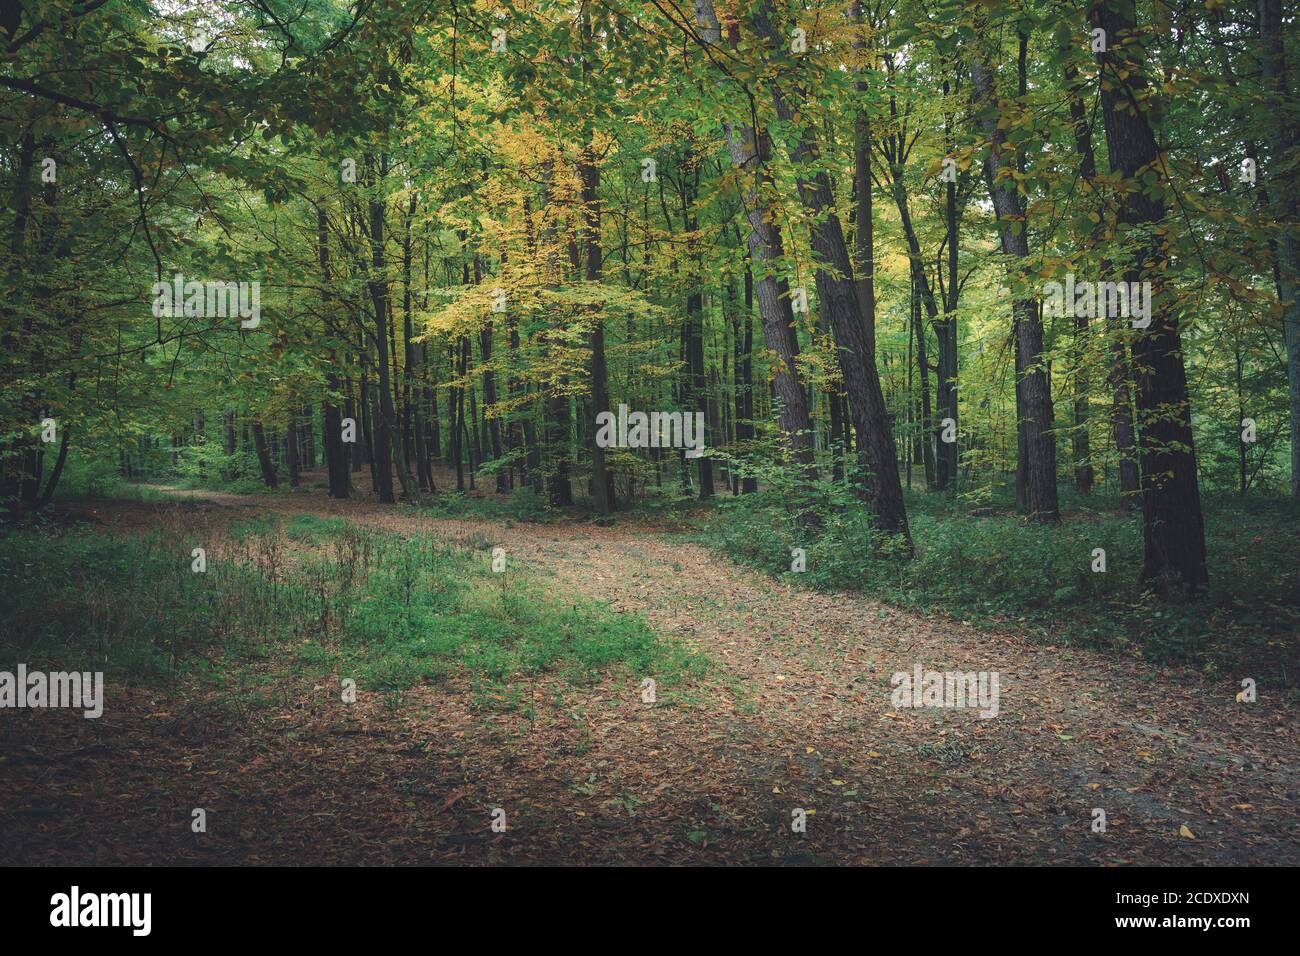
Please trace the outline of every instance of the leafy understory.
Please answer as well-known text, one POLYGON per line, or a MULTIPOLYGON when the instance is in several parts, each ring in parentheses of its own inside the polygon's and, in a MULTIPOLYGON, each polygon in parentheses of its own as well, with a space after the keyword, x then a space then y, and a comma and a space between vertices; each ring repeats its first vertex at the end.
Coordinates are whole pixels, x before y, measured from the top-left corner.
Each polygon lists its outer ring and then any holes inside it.
POLYGON ((492 571, 492 555, 482 540, 445 541, 426 534, 403 536, 338 519, 296 514, 285 521, 273 514, 231 524, 226 541, 206 554, 206 570, 195 572, 192 552, 204 539, 179 526, 118 537, 75 528, 54 534, 25 530, 0 537, 0 576, 9 581, 0 631, 0 655, 48 669, 102 670, 118 681, 156 683, 191 676, 225 689, 270 682, 290 675, 355 680, 358 691, 395 692, 464 675, 482 687, 481 701, 508 705, 511 686, 551 672, 574 684, 589 684, 613 669, 634 684, 649 676, 665 689, 704 673, 703 657, 656 635, 639 616, 616 613, 598 602, 559 600, 525 570, 492 571))

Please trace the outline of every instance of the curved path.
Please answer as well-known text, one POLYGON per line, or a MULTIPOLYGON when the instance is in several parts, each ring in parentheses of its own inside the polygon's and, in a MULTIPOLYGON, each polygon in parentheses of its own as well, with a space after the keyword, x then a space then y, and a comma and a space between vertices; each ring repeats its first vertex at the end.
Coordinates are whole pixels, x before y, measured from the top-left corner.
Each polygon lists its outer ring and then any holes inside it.
POLYGON ((97 722, 63 716, 57 742, 13 741, 14 720, 0 738, 19 805, 0 811, 0 845, 15 839, 22 862, 422 863, 451 862, 1005 864, 1297 864, 1300 860, 1295 710, 1269 698, 1265 679, 1256 704, 1236 702, 1237 680, 1145 665, 976 629, 957 620, 898 611, 859 595, 815 593, 738 567, 706 548, 679 543, 657 527, 621 519, 610 527, 439 519, 366 501, 334 502, 307 492, 264 498, 187 492, 176 505, 93 503, 109 525, 134 526, 169 520, 224 522, 258 513, 336 515, 399 532, 428 531, 481 548, 505 547, 513 566, 554 581, 554 591, 603 599, 704 650, 716 665, 709 679, 646 706, 635 678, 609 678, 590 688, 546 678, 528 686, 530 713, 476 711, 468 681, 417 687, 396 704, 376 693, 343 708, 336 690, 280 674, 271 683, 272 704, 254 707, 220 696, 119 688, 117 709, 97 722), (1001 691, 997 718, 981 720, 973 710, 892 709, 890 676, 920 664, 927 670, 998 671, 1001 691), (208 833, 194 835, 188 825, 192 806, 208 809, 208 833), (506 810, 506 833, 489 828, 495 807, 506 810), (806 810, 806 833, 791 832, 794 810, 806 810), (1106 810, 1106 832, 1093 832, 1094 807, 1106 810))

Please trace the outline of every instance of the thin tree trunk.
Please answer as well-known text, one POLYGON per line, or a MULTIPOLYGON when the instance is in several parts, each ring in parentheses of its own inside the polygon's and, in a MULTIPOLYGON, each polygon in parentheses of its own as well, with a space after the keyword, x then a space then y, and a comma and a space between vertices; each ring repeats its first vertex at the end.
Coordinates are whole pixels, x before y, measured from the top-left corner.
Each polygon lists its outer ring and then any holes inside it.
MULTIPOLYGON (((938 345, 937 372, 936 419, 933 435, 937 451, 935 471, 935 488, 945 490, 955 482, 958 474, 960 445, 957 440, 945 441, 942 436, 950 428, 955 436, 959 421, 958 388, 958 345, 956 312, 961 290, 961 283, 958 270, 959 253, 958 184, 949 180, 944 187, 944 194, 948 279, 945 287, 941 263, 937 275, 940 283, 944 314, 943 320, 932 320, 938 345)), ((952 117, 945 113, 945 139, 947 150, 952 151, 952 117)), ((945 78, 943 90, 946 99, 949 93, 949 84, 945 78)))
MULTIPOLYGON (((386 272, 387 266, 384 242, 384 204, 381 199, 375 198, 369 202, 369 219, 372 256, 368 286, 374 310, 375 342, 377 350, 378 392, 374 457, 381 503, 395 503, 391 471, 395 465, 404 496, 409 501, 417 497, 400 440, 394 441, 393 431, 397 418, 394 407, 389 361, 389 321, 390 303, 386 272)), ((387 174, 388 159, 385 153, 379 160, 376 184, 387 174)), ((374 171, 374 160, 367 156, 367 165, 374 171)))
MULTIPOLYGON (((679 178, 682 188, 683 228, 688 236, 689 288, 682 330, 686 376, 684 382, 684 404, 687 415, 706 411, 706 378, 704 366, 703 265, 703 253, 699 243, 695 204, 699 183, 701 163, 692 140, 688 145, 679 178)), ((706 499, 714 495, 712 457, 706 454, 699 457, 699 498, 706 499)))
POLYGON ((270 454, 262 422, 255 418, 251 424, 254 444, 263 480, 267 486, 274 489, 279 486, 274 464, 270 454))
POLYGON ((416 196, 412 193, 405 218, 403 242, 403 334, 404 348, 403 391, 404 401, 403 428, 407 462, 414 458, 416 466, 416 479, 419 492, 431 492, 433 488, 425 441, 424 404, 428 395, 418 384, 417 375, 422 375, 424 349, 422 344, 414 341, 412 283, 413 244, 411 230, 416 208, 416 196))
POLYGON ((935 484, 935 461, 929 376, 930 369, 927 346, 925 339, 925 326, 922 320, 920 302, 914 298, 913 315, 913 331, 916 338, 917 367, 920 389, 921 413, 919 427, 915 433, 921 445, 921 459, 923 463, 927 488, 933 488, 935 484))
MULTIPOLYGON (((744 452, 749 450, 747 443, 754 438, 753 356, 753 310, 754 280, 746 257, 743 311, 740 316, 741 329, 735 338, 737 351, 736 370, 738 378, 738 388, 736 398, 736 437, 744 452)), ((740 493, 753 493, 757 491, 757 479, 750 474, 740 478, 740 493)))
POLYGON ((295 412, 291 410, 288 424, 286 430, 286 443, 285 447, 287 468, 291 487, 299 487, 299 438, 295 412))
MULTIPOLYGON (((1075 316, 1074 360, 1075 364, 1073 409, 1072 451, 1076 489, 1083 494, 1091 494, 1094 482, 1094 470, 1091 461, 1089 426, 1089 404, 1090 380, 1087 363, 1087 349, 1089 338, 1089 310, 1078 309, 1075 316)), ((1076 150, 1080 160, 1079 177, 1089 188, 1090 193, 1096 194, 1095 182, 1096 170, 1091 127, 1088 121, 1082 94, 1083 87, 1074 63, 1067 59, 1064 74, 1076 150)), ((1089 248, 1095 244, 1095 231, 1088 241, 1089 248)), ((1067 58, 1070 53, 1068 48, 1062 52, 1067 58)))
MULTIPOLYGON (((1041 522, 1054 522, 1060 519, 1057 493, 1057 469, 1052 400, 1043 346, 1043 331, 1037 297, 1018 299, 1013 306, 1014 326, 1017 349, 1017 398, 1028 511, 1032 519, 1041 522)), ((970 66, 976 108, 982 114, 981 125, 990 143, 984 166, 984 173, 994 208, 1000 222, 1001 247, 1004 253, 1026 266, 1029 258, 1024 202, 1016 189, 998 175, 1008 164, 1002 155, 1005 139, 996 119, 995 77, 990 67, 976 56, 970 66)), ((1010 278, 1013 287, 1021 284, 1013 274, 1010 278)))
MULTIPOLYGON (((770 381, 781 403, 780 424, 784 444, 803 481, 811 485, 818 477, 813 451, 811 419, 797 362, 799 350, 795 329, 788 282, 776 272, 785 256, 780 228, 770 208, 769 194, 773 180, 768 167, 772 147, 767 131, 740 124, 725 123, 725 129, 729 154, 733 165, 744 181, 743 199, 750 227, 748 242, 750 260, 758 276, 755 286, 766 346, 776 354, 777 367, 770 381)), ((695 0, 696 22, 703 42, 717 47, 721 42, 721 29, 711 0, 695 0)), ((806 509, 798 517, 805 529, 820 524, 815 512, 806 509)), ((729 40, 733 50, 739 43, 738 35, 729 40)))

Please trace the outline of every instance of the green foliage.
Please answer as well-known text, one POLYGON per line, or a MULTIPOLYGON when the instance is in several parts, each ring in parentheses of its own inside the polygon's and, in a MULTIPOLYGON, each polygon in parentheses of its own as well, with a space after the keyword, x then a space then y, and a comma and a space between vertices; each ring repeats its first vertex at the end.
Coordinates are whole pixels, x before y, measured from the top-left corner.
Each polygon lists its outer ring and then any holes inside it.
POLYGON ((704 659, 660 637, 638 616, 616 613, 604 604, 555 600, 540 584, 517 572, 492 573, 489 556, 475 544, 451 546, 425 535, 403 538, 336 520, 298 514, 282 528, 279 519, 260 517, 231 526, 229 552, 209 552, 206 573, 191 571, 190 543, 177 527, 143 535, 106 536, 93 531, 28 528, 0 537, 0 573, 8 583, 0 603, 0 660, 23 661, 33 668, 104 670, 110 679, 154 683, 186 674, 223 686, 260 680, 267 665, 291 667, 297 673, 354 677, 360 690, 400 691, 424 680, 437 680, 463 673, 481 684, 489 699, 505 699, 497 689, 553 671, 572 681, 589 682, 611 669, 668 685, 703 674, 704 659))
POLYGON ((69 459, 57 491, 56 499, 87 498, 106 498, 124 500, 162 500, 165 496, 156 490, 130 483, 123 479, 116 464, 104 456, 77 456, 69 459))
POLYGON ((224 654, 248 653, 259 634, 278 635, 289 622, 267 614, 264 581, 250 566, 213 562, 206 575, 191 572, 190 544, 172 530, 117 537, 80 529, 61 531, 36 526, 0 536, 0 575, 7 583, 0 600, 0 657, 10 662, 23 661, 33 668, 52 669, 103 670, 110 679, 155 683, 183 671, 207 671, 213 662, 207 657, 218 644, 224 654))
POLYGON ((917 553, 910 561, 891 552, 891 542, 872 530, 859 507, 823 509, 821 532, 804 536, 790 525, 779 497, 763 494, 725 501, 701 540, 744 562, 815 588, 859 591, 884 603, 946 614, 956 621, 983 627, 1011 627, 1043 641, 1130 653, 1158 662, 1188 664, 1212 672, 1271 673, 1290 685, 1300 676, 1300 650, 1294 638, 1300 630, 1300 555, 1294 546, 1300 531, 1300 508, 1286 501, 1214 497, 1207 500, 1207 541, 1211 571, 1210 592, 1200 601, 1182 604, 1164 602, 1135 588, 1143 556, 1139 521, 1119 509, 1070 511, 1056 528, 1029 523, 1015 514, 1007 500, 977 517, 943 497, 914 495, 908 500, 917 553), (791 548, 806 550, 806 572, 791 572, 791 548), (1093 550, 1105 549, 1107 571, 1092 572, 1093 550))
POLYGON ((507 498, 493 497, 474 497, 452 492, 423 498, 418 506, 421 511, 444 517, 469 516, 535 522, 546 522, 553 518, 546 500, 535 492, 530 485, 514 489, 507 498))
MULTIPOLYGON (((903 470, 920 472, 936 428, 938 330, 919 300, 920 279, 950 293, 940 307, 955 323, 960 494, 994 501, 1018 457, 1011 301, 1069 273, 1090 279, 1131 260, 1138 239, 1159 237, 1161 298, 1179 324, 1203 491, 1247 493, 1276 511, 1290 473, 1288 365, 1282 286, 1295 278, 1281 239, 1295 231, 1296 158, 1281 148, 1295 124, 1296 97, 1278 103, 1264 76, 1262 21, 1222 3, 1137 6, 1148 79, 1140 105, 1153 119, 1167 169, 1143 168, 1128 182, 1111 165, 1083 9, 1051 2, 884 5, 860 23, 824 3, 774 10, 810 29, 810 50, 795 63, 785 45, 758 37, 748 4, 718 12, 737 15, 734 50, 705 52, 677 14, 635 1, 600 12, 542 1, 509 18, 510 54, 498 56, 474 14, 441 5, 211 2, 169 12, 154 5, 48 2, 14 6, 0 93, 0 209, 8 233, 0 249, 0 508, 51 481, 56 452, 37 437, 47 414, 70 439, 58 494, 154 497, 140 482, 250 493, 266 490, 248 433, 260 425, 285 489, 290 431, 312 435, 306 470, 317 468, 327 402, 358 420, 354 457, 374 452, 375 421, 389 421, 405 459, 421 414, 442 441, 434 466, 471 458, 484 485, 505 469, 551 478, 565 460, 581 508, 590 475, 595 330, 602 331, 609 405, 708 412, 711 461, 756 478, 766 496, 728 509, 720 533, 730 550, 764 566, 787 567, 789 546, 821 517, 805 580, 822 587, 861 583, 894 601, 1061 632, 1095 646, 1133 647, 1172 661, 1249 649, 1293 622, 1289 551, 1263 566, 1278 533, 1246 503, 1216 502, 1208 604, 1160 610, 1133 589, 1140 554, 1134 523, 1117 513, 1076 511, 1058 530, 1024 526, 1009 514, 967 519, 937 495, 910 498, 916 559, 902 563, 868 528, 846 482, 833 481, 833 417, 846 377, 821 301, 800 178, 827 176, 848 250, 863 235, 854 204, 857 154, 872 155, 874 355, 903 470), (810 407, 818 478, 810 479, 787 458, 772 381, 778 362, 751 293, 768 272, 810 296, 788 331, 810 407), (990 141, 971 109, 970 70, 978 55, 993 72, 1007 183, 1024 203, 1024 220, 1001 225, 1030 240, 1031 254, 1009 272, 979 176, 990 141), (152 313, 151 283, 171 275, 260 283, 262 324, 245 330, 229 317, 152 313), (722 123, 759 123, 774 142, 760 169, 734 170, 722 123), (771 263, 751 254, 746 199, 752 174, 782 243, 771 263), (1163 200, 1163 219, 1136 227, 1117 214, 1130 188, 1163 200), (1072 107, 1083 101, 1097 169, 1085 182, 1072 107), (780 120, 771 88, 783 88, 807 122, 780 120), (1235 177, 1242 152, 1256 151, 1260 182, 1235 177), (1110 571, 1098 576, 1085 569, 1093 547, 1107 548, 1110 571), (941 162, 956 163, 951 227, 941 162), (816 162, 794 158, 803 132, 817 138, 816 162), (1231 535, 1258 526, 1262 543, 1248 547, 1231 535), (1258 424, 1256 442, 1240 440, 1244 416, 1258 424), (191 47, 199 31, 221 41, 191 47)), ((1049 316, 1043 323, 1062 491, 1070 478, 1071 440, 1085 432, 1099 477, 1116 471, 1112 409, 1128 354, 1140 334, 1123 323, 1049 316)), ((701 489, 696 465, 643 449, 608 450, 619 505, 633 512, 668 508, 701 489)), ((500 498, 447 495, 421 500, 430 513, 545 522, 556 515, 531 488, 500 498)), ((331 547, 351 532, 297 520, 283 533, 292 546, 331 547)), ((503 656, 467 633, 460 644, 493 673, 546 655, 503 656)), ((271 530, 238 528, 234 541, 253 549, 271 530)), ((1295 30, 1282 31, 1284 59, 1297 63, 1295 30)))

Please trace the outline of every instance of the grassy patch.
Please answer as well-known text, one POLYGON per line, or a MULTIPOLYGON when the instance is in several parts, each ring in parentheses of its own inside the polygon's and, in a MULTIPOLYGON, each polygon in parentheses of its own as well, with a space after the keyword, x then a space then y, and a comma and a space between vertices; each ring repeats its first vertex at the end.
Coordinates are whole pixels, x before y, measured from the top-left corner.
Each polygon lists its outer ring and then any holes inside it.
POLYGON ((429 535, 399 536, 337 520, 296 515, 283 526, 274 519, 258 518, 232 525, 226 551, 208 554, 206 573, 192 571, 191 542, 174 531, 115 537, 79 530, 22 529, 0 539, 0 574, 8 584, 0 598, 0 659, 43 669, 104 670, 110 678, 155 683, 185 672, 230 688, 269 681, 276 672, 353 677, 361 690, 401 691, 417 683, 468 673, 485 699, 510 706, 512 684, 551 672, 581 684, 613 670, 656 679, 661 687, 703 673, 703 659, 656 635, 640 617, 616 612, 604 604, 559 599, 519 572, 492 573, 490 550, 452 546, 429 535))
POLYGON ((514 490, 508 496, 488 495, 484 497, 474 497, 452 491, 423 496, 415 507, 425 513, 440 517, 475 518, 495 520, 545 523, 555 519, 556 513, 552 512, 545 498, 535 493, 531 487, 525 486, 514 490))

